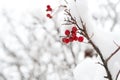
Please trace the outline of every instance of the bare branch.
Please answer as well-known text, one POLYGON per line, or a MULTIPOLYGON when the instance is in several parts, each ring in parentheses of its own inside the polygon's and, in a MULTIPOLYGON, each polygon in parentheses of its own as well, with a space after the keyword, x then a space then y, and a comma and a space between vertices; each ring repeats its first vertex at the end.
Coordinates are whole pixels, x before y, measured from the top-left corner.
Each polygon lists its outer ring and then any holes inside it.
POLYGON ((116 76, 115 80, 118 80, 118 78, 120 74, 120 70, 119 70, 116 76))
POLYGON ((106 60, 107 63, 120 49, 120 46, 112 53, 111 54, 106 60))
POLYGON ((75 24, 78 28, 79 30, 83 31, 82 27, 81 29, 77 22, 75 18, 74 18, 70 12, 70 10, 66 9, 65 12, 69 17, 67 18, 66 22, 73 24, 75 24))
POLYGON ((98 62, 96 63, 99 64, 104 67, 104 65, 102 63, 98 62))

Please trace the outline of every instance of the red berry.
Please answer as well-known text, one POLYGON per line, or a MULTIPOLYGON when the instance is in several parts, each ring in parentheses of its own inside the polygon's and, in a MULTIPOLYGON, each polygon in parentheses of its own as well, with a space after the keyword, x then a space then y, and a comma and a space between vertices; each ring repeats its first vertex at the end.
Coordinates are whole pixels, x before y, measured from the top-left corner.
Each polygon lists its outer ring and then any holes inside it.
POLYGON ((65 30, 65 35, 69 36, 70 35, 70 31, 69 30, 65 30))
POLYGON ((47 8, 51 8, 51 6, 49 5, 47 5, 47 8))
POLYGON ((73 40, 73 37, 70 37, 69 40, 71 42, 73 42, 74 38, 73 40))
POLYGON ((45 15, 49 18, 51 18, 53 17, 49 14, 45 15))
POLYGON ((46 11, 52 11, 52 9, 50 5, 47 5, 47 7, 46 11))
POLYGON ((47 8, 46 11, 52 11, 52 8, 47 8))
POLYGON ((79 42, 83 42, 84 38, 83 36, 79 36, 78 39, 79 42))
POLYGON ((77 31, 77 28, 76 27, 72 27, 72 31, 75 32, 77 31))
POLYGON ((77 36, 73 36, 73 38, 76 42, 78 39, 78 37, 77 36))
POLYGON ((72 32, 72 35, 73 37, 77 35, 76 34, 75 32, 72 32))
POLYGON ((68 38, 67 40, 66 38, 65 43, 69 43, 70 42, 68 38))
POLYGON ((66 38, 62 38, 62 42, 65 42, 66 38))
POLYGON ((67 44, 68 43, 70 42, 68 38, 62 38, 62 41, 67 44))

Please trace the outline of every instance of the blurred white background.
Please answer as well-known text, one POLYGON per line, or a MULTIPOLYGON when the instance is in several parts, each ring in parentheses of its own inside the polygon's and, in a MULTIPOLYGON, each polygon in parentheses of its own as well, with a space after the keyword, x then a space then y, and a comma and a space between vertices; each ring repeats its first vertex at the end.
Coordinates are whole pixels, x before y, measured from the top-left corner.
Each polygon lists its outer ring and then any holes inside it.
MULTIPOLYGON (((54 24, 55 22, 47 18, 46 17, 46 5, 50 4, 54 10, 55 9, 61 4, 64 3, 64 0, 0 0, 0 80, 75 80, 73 76, 72 70, 76 67, 76 64, 81 63, 84 59, 83 60, 84 50, 88 45, 81 44, 77 42, 72 43, 68 45, 64 45, 61 41, 60 35, 65 31, 61 31, 61 26, 57 26, 54 24)), ((120 16, 120 0, 91 0, 93 1, 89 1, 89 9, 94 22, 97 26, 97 27, 101 27, 105 30, 111 32, 116 32, 116 33, 120 31, 120 20, 119 22, 120 16)))

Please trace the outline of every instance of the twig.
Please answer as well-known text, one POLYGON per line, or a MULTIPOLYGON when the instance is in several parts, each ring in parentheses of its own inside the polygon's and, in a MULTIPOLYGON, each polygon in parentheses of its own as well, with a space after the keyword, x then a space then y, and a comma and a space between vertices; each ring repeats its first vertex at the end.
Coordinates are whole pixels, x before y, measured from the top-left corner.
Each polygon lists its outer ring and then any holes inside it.
POLYGON ((77 65, 76 61, 76 57, 72 47, 71 45, 70 48, 73 59, 75 67, 77 65))
POLYGON ((119 47, 119 45, 114 41, 113 41, 116 46, 119 47))
POLYGON ((120 74, 120 70, 119 70, 116 76, 115 80, 118 80, 118 78, 120 74))
POLYGON ((6 76, 4 76, 1 72, 0 74, 0 78, 1 76, 3 80, 7 80, 6 76))
POLYGON ((120 46, 118 46, 118 48, 112 53, 111 54, 106 60, 107 63, 120 49, 120 46))
POLYGON ((68 4, 67 0, 64 0, 66 4, 68 4))
POLYGON ((104 65, 102 63, 98 62, 96 63, 99 64, 104 67, 104 65))
POLYGON ((70 12, 70 10, 66 9, 65 11, 66 15, 70 16, 67 18, 68 20, 65 21, 71 23, 71 21, 73 25, 74 23, 78 28, 79 30, 83 31, 83 29, 79 27, 79 24, 78 26, 77 22, 70 12), (70 17, 71 18, 69 18, 69 17, 70 17))

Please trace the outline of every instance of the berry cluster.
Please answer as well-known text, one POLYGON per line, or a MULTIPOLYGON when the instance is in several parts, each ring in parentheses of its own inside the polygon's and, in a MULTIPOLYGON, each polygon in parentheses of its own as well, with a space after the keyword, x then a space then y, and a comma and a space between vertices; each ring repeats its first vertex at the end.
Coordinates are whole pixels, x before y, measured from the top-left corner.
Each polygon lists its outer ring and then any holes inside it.
POLYGON ((64 34, 66 35, 63 39, 62 37, 62 42, 66 43, 66 44, 70 42, 76 41, 81 42, 83 42, 84 38, 83 36, 77 36, 77 32, 78 30, 75 26, 71 28, 73 29, 71 31, 67 29, 67 31, 66 29, 64 34))
POLYGON ((48 12, 52 12, 53 9, 52 9, 50 5, 48 5, 46 6, 47 10, 46 8, 47 13, 46 16, 51 19, 52 17, 50 13, 48 12))

